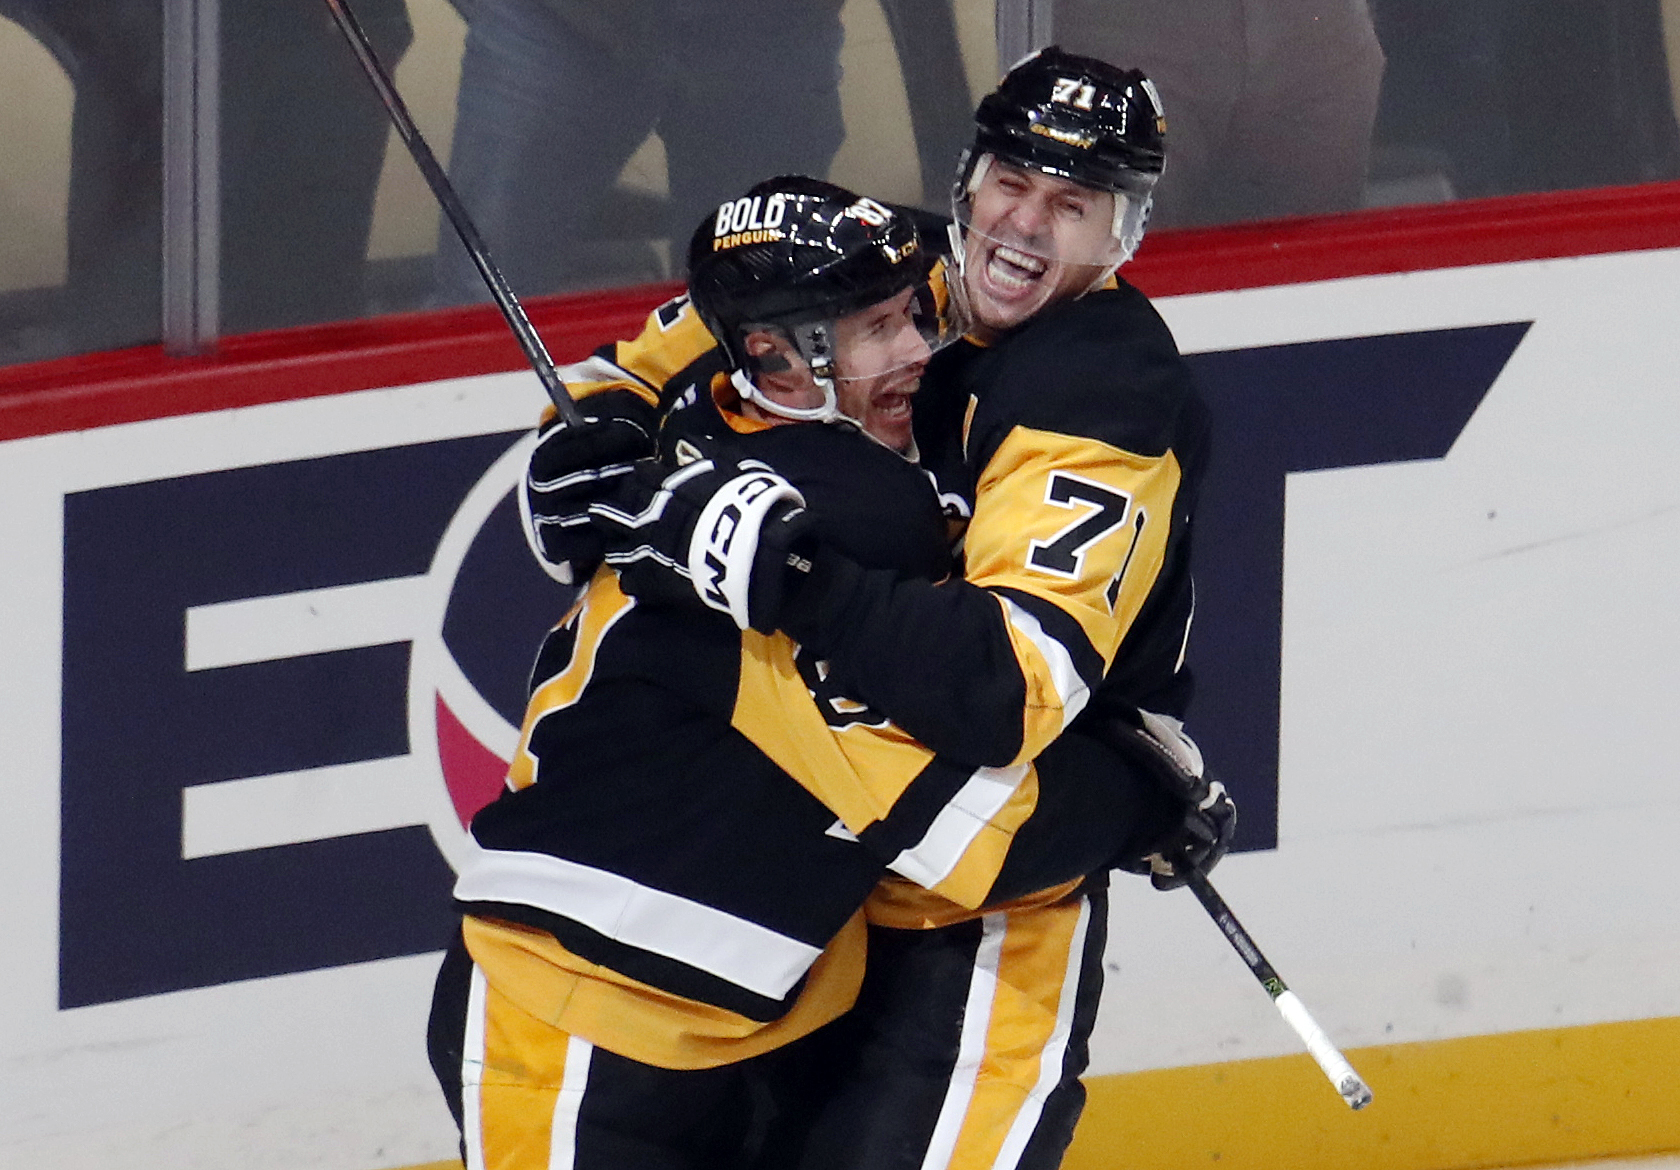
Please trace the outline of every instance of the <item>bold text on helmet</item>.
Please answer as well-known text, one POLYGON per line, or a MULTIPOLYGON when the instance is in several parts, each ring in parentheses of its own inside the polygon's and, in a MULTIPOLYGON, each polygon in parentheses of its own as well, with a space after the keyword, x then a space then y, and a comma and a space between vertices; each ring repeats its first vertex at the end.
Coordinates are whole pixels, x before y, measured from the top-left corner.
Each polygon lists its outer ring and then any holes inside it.
POLYGON ((718 210, 714 226, 714 237, 720 238, 735 233, 778 228, 783 221, 786 210, 786 198, 780 193, 774 193, 766 197, 743 197, 721 206, 718 210))

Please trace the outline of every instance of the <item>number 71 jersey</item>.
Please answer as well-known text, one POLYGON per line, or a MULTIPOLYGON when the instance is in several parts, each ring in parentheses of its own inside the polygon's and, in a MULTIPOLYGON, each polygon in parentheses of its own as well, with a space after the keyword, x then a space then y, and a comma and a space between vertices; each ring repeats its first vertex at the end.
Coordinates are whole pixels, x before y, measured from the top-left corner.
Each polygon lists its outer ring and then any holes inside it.
MULTIPOLYGON (((1005 610, 1021 678, 1002 678, 1024 710, 1020 755, 1028 757, 1054 738, 1097 688, 1137 705, 1178 715, 1188 698, 1189 678, 1182 665, 1193 607, 1189 554, 1191 521, 1208 453, 1209 417, 1168 329, 1143 294, 1117 280, 1113 286, 1046 311, 989 347, 965 342, 937 355, 917 404, 917 442, 949 511, 968 511, 963 547, 966 581, 993 593, 1005 610)), ((1015 710, 1001 695, 999 714, 1015 710)))

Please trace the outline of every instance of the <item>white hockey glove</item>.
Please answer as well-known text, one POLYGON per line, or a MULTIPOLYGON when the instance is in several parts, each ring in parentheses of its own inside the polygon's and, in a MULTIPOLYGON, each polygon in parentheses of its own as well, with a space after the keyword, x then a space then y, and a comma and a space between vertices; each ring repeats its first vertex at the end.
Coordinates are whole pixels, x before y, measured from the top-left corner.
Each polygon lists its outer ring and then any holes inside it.
POLYGON ((563 584, 583 584, 601 563, 603 549, 600 535, 589 525, 588 505, 609 496, 617 481, 630 473, 634 461, 652 454, 655 446, 645 419, 637 419, 635 409, 612 409, 609 404, 586 401, 586 406, 607 408, 574 424, 547 423, 530 456, 518 498, 527 544, 546 574, 563 584))
POLYGON ((1181 803, 1181 816, 1166 833, 1139 857, 1121 859, 1120 868, 1139 874, 1148 873, 1155 888, 1167 891, 1185 885, 1189 870, 1211 871, 1228 850, 1236 827, 1237 809, 1221 782, 1205 778, 1202 753, 1177 719, 1145 711, 1132 711, 1129 717, 1115 717, 1104 722, 1110 744, 1144 765, 1164 791, 1181 803))
POLYGON ((773 632, 790 572, 809 571, 810 561, 796 551, 815 524, 799 492, 765 463, 716 455, 695 459, 674 471, 657 462, 643 461, 615 490, 612 498, 589 507, 590 522, 604 542, 606 562, 618 572, 624 591, 645 601, 700 603, 729 615, 739 628, 773 632))

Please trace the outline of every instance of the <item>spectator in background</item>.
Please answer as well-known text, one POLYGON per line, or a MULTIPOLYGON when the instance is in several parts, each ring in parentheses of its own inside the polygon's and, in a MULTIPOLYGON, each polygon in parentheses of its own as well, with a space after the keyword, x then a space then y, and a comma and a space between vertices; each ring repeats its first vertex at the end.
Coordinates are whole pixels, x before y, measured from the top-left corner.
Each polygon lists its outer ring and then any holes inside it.
MULTIPOLYGON (((220 14, 221 332, 235 333, 358 316, 365 308, 364 275, 373 204, 389 129, 384 114, 320 2, 223 4, 220 14)), ((0 0, 0 15, 15 21, 48 49, 69 77, 74 91, 63 346, 74 353, 155 342, 161 334, 163 13, 161 0, 0 0)), ((412 39, 404 0, 357 0, 357 13, 385 62, 393 69, 412 39)))
POLYGON ((1390 151, 1408 151, 1434 165, 1452 196, 1477 197, 1642 182, 1680 177, 1680 128, 1676 124, 1660 0, 1374 0, 1374 15, 1390 64, 1376 132, 1390 151))
MULTIPOLYGON (((451 0, 468 23, 450 165, 451 180, 515 291, 527 295, 605 284, 661 279, 668 273, 645 241, 670 236, 669 224, 688 224, 765 174, 796 172, 824 177, 845 135, 839 96, 842 0, 689 0, 451 0), (669 208, 651 221, 613 188, 623 166, 652 131, 664 144, 670 193, 669 208)), ((446 228, 440 232, 438 294, 445 304, 485 299, 482 283, 458 239, 446 228)))
POLYGON ((162 96, 161 5, 89 1, 71 5, 45 0, 0 0, 0 15, 18 24, 50 52, 73 86, 70 184, 66 215, 67 257, 66 295, 61 299, 61 352, 80 352, 156 341, 160 334, 162 96))
POLYGON ((943 213, 949 211, 952 161, 960 155, 972 136, 972 115, 975 101, 971 96, 951 0, 880 0, 900 67, 922 181, 922 206, 943 213))
MULTIPOLYGON (((221 92, 223 135, 221 263, 223 332, 232 333, 357 317, 367 313, 366 261, 376 194, 390 131, 388 118, 321 0, 236 3, 221 4, 221 92)), ((413 39, 405 0, 354 0, 357 16, 387 68, 394 71, 413 39)))
POLYGON ((1172 145, 1172 162, 1156 189, 1155 225, 1188 226, 1344 211, 1360 207, 1385 61, 1364 0, 1056 0, 1053 12, 1054 38, 1067 49, 1139 68, 1153 79, 1161 94, 1172 145))

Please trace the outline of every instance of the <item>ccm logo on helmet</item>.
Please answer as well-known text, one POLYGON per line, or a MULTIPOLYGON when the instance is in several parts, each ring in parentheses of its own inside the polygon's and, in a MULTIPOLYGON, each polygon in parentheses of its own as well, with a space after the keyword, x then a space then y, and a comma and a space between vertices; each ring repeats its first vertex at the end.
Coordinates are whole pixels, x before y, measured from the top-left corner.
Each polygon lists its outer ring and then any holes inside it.
POLYGON ((902 245, 897 247, 885 242, 880 243, 880 250, 892 264, 899 264, 906 258, 917 253, 920 249, 918 240, 913 238, 905 241, 902 245))

